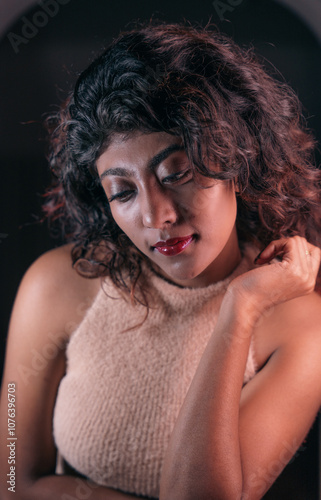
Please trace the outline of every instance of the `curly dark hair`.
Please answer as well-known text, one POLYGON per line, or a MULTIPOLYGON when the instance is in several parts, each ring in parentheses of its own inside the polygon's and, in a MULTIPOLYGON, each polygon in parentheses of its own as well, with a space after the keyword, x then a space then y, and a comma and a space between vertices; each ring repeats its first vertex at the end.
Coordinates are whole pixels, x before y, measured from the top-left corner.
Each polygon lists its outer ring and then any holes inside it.
POLYGON ((314 155, 315 141, 304 120, 300 103, 294 92, 285 82, 268 75, 252 48, 244 50, 218 31, 216 26, 194 27, 186 23, 169 24, 151 21, 118 36, 101 56, 96 59, 79 77, 74 91, 60 113, 47 119, 51 134, 50 164, 55 180, 46 195, 45 211, 51 220, 59 219, 65 239, 73 241, 72 259, 79 273, 91 277, 109 275, 115 284, 133 295, 144 257, 115 223, 95 166, 97 159, 112 141, 115 134, 139 131, 146 133, 163 131, 181 137, 192 168, 204 176, 227 180, 236 180, 240 191, 237 196, 238 211, 236 224, 240 241, 255 241, 262 247, 274 239, 298 235, 304 236, 313 244, 321 247, 321 172, 315 165, 314 155), (219 173, 209 170, 203 162, 204 157, 220 165, 219 173))

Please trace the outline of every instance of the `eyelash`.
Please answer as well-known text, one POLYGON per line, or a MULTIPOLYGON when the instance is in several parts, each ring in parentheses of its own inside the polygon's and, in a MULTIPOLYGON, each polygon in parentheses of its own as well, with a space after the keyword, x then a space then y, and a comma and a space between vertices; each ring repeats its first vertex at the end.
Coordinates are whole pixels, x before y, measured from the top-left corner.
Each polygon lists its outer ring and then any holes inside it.
POLYGON ((126 190, 119 193, 117 193, 108 198, 109 203, 110 203, 115 200, 119 201, 120 202, 126 202, 131 193, 132 195, 133 190, 126 190))
MULTIPOLYGON (((177 182, 189 176, 191 172, 190 168, 186 169, 186 170, 166 176, 161 182, 164 184, 169 184, 177 182)), ((131 196, 133 192, 133 190, 124 190, 124 191, 117 193, 113 195, 108 199, 109 203, 110 203, 115 200, 116 200, 121 203, 128 201, 131 196)), ((190 182, 188 181, 192 179, 188 179, 185 183, 190 182)))
POLYGON ((181 180, 188 176, 191 172, 191 169, 189 168, 185 170, 174 174, 172 174, 166 177, 165 177, 162 181, 163 184, 166 179, 168 180, 169 179, 174 180, 174 182, 181 180))

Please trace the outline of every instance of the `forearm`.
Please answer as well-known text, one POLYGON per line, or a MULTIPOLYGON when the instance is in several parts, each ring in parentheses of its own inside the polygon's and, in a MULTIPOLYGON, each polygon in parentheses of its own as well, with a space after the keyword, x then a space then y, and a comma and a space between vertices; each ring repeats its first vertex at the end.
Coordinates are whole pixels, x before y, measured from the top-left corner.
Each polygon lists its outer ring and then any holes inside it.
POLYGON ((230 293, 224 299, 216 327, 203 355, 177 420, 166 455, 162 475, 160 500, 214 499, 218 500, 229 499, 236 500, 241 497, 243 483, 239 436, 239 409, 240 397, 251 337, 256 319, 255 311, 247 304, 242 303, 230 293))
POLYGON ((83 478, 65 475, 53 475, 41 477, 28 486, 21 488, 21 493, 17 492, 17 500, 77 500, 84 498, 91 500, 128 500, 136 498, 144 498, 133 495, 127 494, 102 486, 100 486, 83 478))

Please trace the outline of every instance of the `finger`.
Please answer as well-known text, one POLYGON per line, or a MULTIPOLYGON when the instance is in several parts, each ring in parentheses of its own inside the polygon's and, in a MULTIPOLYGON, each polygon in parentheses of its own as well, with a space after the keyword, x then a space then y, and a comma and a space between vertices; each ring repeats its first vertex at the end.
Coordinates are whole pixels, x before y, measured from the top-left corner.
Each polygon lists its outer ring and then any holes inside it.
POLYGON ((264 264, 270 261, 278 255, 279 255, 283 254, 286 246, 289 240, 285 238, 281 238, 283 239, 275 240, 271 241, 259 254, 254 261, 255 263, 259 265, 264 264))
POLYGON ((303 238, 301 243, 302 245, 302 252, 301 257, 304 262, 304 266, 302 263, 302 268, 306 274, 306 280, 310 285, 311 291, 315 289, 316 282, 319 269, 320 265, 320 249, 311 244, 305 239, 303 238))
POLYGON ((311 267, 313 272, 317 275, 319 271, 320 267, 321 257, 321 252, 320 248, 308 243, 306 256, 307 260, 311 267))
POLYGON ((298 257, 300 260, 301 267, 303 271, 307 273, 316 275, 318 272, 320 264, 320 248, 316 247, 310 243, 303 237, 295 237, 298 247, 299 252, 298 253, 298 257))
POLYGON ((308 289, 314 289, 319 268, 320 264, 319 258, 320 256, 320 249, 311 244, 303 237, 296 236, 290 239, 293 246, 292 256, 293 254, 292 268, 296 275, 301 277, 301 280, 306 283, 308 289))
POLYGON ((298 245, 300 248, 300 261, 302 268, 303 272, 308 273, 306 274, 311 274, 312 268, 311 253, 309 249, 307 240, 304 238, 300 238, 298 241, 298 245))
POLYGON ((320 248, 313 245, 307 241, 304 237, 295 236, 290 238, 281 238, 278 240, 273 240, 260 252, 254 261, 255 264, 260 265, 270 263, 275 257, 279 260, 286 261, 290 264, 295 261, 300 263, 300 267, 307 272, 312 268, 314 273, 317 274, 320 267, 321 259, 321 252, 320 248), (278 259, 278 257, 282 257, 282 259, 278 259))

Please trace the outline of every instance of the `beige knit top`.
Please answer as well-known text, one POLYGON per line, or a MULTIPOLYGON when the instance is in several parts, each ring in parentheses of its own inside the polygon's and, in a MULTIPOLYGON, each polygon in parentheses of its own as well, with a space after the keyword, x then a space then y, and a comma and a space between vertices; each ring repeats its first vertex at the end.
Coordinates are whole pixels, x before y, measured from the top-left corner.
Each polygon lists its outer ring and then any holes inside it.
MULTIPOLYGON (((207 343, 214 330, 220 306, 228 284, 235 277, 254 267, 253 260, 259 251, 247 245, 240 263, 228 278, 204 288, 181 288, 164 280, 149 269, 144 270, 148 282, 152 304, 146 322, 131 330, 127 329, 141 323, 145 316, 146 308, 140 305, 134 306, 124 299, 115 287, 107 280, 82 322, 72 335, 67 348, 67 372, 60 384, 54 414, 54 438, 59 451, 60 463, 62 457, 75 469, 96 483, 139 495, 158 498, 162 464, 171 433, 180 409, 207 343)), ((243 382, 247 381, 256 373, 256 366, 251 345, 243 382)))

